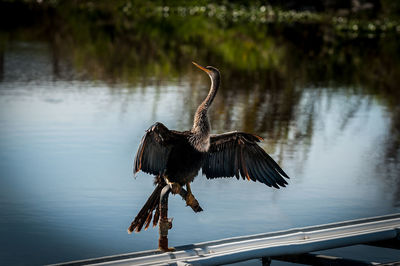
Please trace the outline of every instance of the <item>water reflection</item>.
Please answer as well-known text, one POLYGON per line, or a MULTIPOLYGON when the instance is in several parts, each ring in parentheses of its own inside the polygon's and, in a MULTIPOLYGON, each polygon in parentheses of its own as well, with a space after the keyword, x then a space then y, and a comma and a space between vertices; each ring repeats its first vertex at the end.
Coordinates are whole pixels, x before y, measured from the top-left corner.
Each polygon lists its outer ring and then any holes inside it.
POLYGON ((399 163, 400 110, 399 105, 399 39, 391 37, 353 39, 337 35, 323 25, 291 26, 260 25, 256 28, 193 17, 175 17, 133 21, 122 19, 113 23, 102 23, 103 19, 87 20, 86 16, 70 18, 69 10, 65 10, 34 31, 25 29, 1 34, 0 133, 0 186, 2 247, 10 247, 1 255, 7 263, 40 264, 154 248, 158 230, 150 230, 132 237, 126 234, 125 229, 153 188, 149 177, 141 173, 136 180, 131 180, 132 158, 144 130, 155 121, 161 121, 171 128, 182 130, 190 128, 195 109, 208 92, 208 79, 191 66, 191 60, 218 66, 222 74, 222 86, 210 112, 213 132, 240 130, 257 133, 265 137, 264 147, 293 178, 285 190, 269 190, 257 184, 224 179, 211 181, 198 177, 192 189, 206 212, 195 216, 178 198, 171 199, 170 213, 176 218, 170 241, 175 245, 233 236, 395 212, 400 202, 399 163), (193 235, 193 224, 201 234, 193 235), (53 252, 54 245, 61 248, 53 252))
MULTIPOLYGON (((220 110, 214 115, 215 120, 224 122, 218 129, 224 130, 233 129, 239 126, 245 130, 254 130, 267 134, 275 140, 287 135, 287 130, 293 121, 303 91, 297 87, 312 86, 338 88, 345 87, 353 93, 367 94, 382 99, 385 105, 395 113, 400 97, 395 85, 399 83, 400 70, 397 49, 398 45, 397 37, 347 39, 320 25, 304 25, 286 26, 260 25, 255 29, 237 24, 221 25, 216 21, 199 17, 181 17, 177 17, 144 19, 126 24, 124 18, 119 21, 121 29, 107 23, 104 27, 95 27, 91 21, 67 20, 53 21, 57 24, 64 23, 66 37, 56 31, 51 33, 51 42, 54 76, 67 78, 68 73, 60 73, 60 65, 58 56, 63 55, 63 62, 73 59, 70 63, 77 71, 82 78, 99 79, 106 81, 110 86, 115 83, 126 82, 143 86, 153 85, 157 87, 166 85, 165 80, 189 75, 192 81, 195 73, 188 69, 187 63, 195 58, 199 61, 218 65, 222 70, 224 88, 221 92, 225 101, 220 101, 214 109, 220 110), (232 124, 231 118, 234 113, 241 114, 240 120, 242 125, 232 124), (248 99, 245 107, 236 106, 236 97, 248 99), (210 27, 214 30, 213 34, 209 34, 210 27), (254 116, 255 109, 261 110, 254 116), (270 34, 259 34, 266 31, 270 34)), ((302 123, 303 128, 295 136, 311 138, 312 134, 313 107, 310 107, 308 120, 302 123)), ((185 99, 196 97, 196 101, 191 102, 190 114, 184 119, 190 120, 195 110, 195 105, 205 94, 195 93, 199 87, 191 86, 192 90, 185 99)), ((349 110, 349 115, 344 115, 342 127, 346 126, 346 121, 355 110, 349 110)))

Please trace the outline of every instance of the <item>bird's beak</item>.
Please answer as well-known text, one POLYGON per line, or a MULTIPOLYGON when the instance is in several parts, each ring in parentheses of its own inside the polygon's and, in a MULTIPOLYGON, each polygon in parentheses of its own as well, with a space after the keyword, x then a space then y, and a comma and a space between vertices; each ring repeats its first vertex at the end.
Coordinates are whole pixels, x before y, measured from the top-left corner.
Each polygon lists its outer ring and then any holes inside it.
POLYGON ((204 67, 203 67, 198 64, 194 62, 192 62, 195 66, 206 72, 207 74, 211 74, 212 72, 204 67))

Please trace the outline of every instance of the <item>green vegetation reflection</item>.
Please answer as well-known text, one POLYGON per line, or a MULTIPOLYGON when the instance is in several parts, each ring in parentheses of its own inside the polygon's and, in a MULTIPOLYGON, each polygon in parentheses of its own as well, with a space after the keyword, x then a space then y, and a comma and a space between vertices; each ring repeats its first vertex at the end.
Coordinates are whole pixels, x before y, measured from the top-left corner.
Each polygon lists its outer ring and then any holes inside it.
MULTIPOLYGON (((400 108, 400 93, 397 87, 400 82, 399 23, 394 11, 400 8, 382 0, 381 11, 375 14, 353 10, 330 12, 293 11, 263 3, 211 3, 207 1, 199 1, 190 6, 178 1, 168 6, 162 1, 139 3, 135 1, 82 1, 76 2, 52 1, 33 4, 29 2, 22 7, 35 12, 47 14, 43 20, 30 28, 1 34, 2 48, 11 39, 42 38, 50 43, 53 55, 53 70, 63 79, 60 62, 68 62, 78 78, 106 81, 112 88, 115 83, 128 83, 133 89, 151 84, 161 88, 165 81, 187 77, 192 85, 186 92, 192 100, 189 105, 186 124, 191 120, 197 104, 204 95, 198 87, 206 85, 198 81, 198 73, 191 68, 191 61, 217 66, 222 71, 222 89, 212 112, 215 130, 222 131, 236 129, 258 132, 272 141, 267 147, 280 154, 279 143, 286 143, 291 150, 302 145, 306 151, 310 145, 318 112, 317 104, 322 94, 321 88, 330 88, 326 92, 329 99, 339 90, 351 95, 360 94, 386 107, 391 117, 391 132, 386 137, 386 159, 399 162, 400 158, 400 108), (238 96, 242 105, 237 103, 238 96)), ((357 112, 357 107, 350 101, 344 105, 342 127, 345 128, 350 116, 357 112)), ((16 13, 15 20, 27 20, 16 13)))

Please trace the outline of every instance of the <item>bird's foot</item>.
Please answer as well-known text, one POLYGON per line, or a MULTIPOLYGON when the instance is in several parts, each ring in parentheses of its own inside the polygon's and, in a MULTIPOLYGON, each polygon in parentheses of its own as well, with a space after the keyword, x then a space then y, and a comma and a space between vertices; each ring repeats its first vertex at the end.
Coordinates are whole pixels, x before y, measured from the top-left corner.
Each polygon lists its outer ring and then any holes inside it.
POLYGON ((186 197, 186 205, 191 207, 195 212, 200 212, 204 210, 200 207, 200 206, 198 202, 195 198, 192 193, 188 193, 186 197))
POLYGON ((169 186, 170 184, 172 194, 179 194, 181 192, 181 188, 182 188, 180 184, 173 182, 174 183, 169 183, 169 186))
POLYGON ((159 247, 159 250, 163 252, 171 252, 175 251, 175 248, 171 247, 164 247, 166 248, 162 247, 159 247))
POLYGON ((167 236, 160 236, 159 241, 159 250, 165 252, 170 252, 175 251, 175 248, 171 247, 168 247, 168 240, 167 236))

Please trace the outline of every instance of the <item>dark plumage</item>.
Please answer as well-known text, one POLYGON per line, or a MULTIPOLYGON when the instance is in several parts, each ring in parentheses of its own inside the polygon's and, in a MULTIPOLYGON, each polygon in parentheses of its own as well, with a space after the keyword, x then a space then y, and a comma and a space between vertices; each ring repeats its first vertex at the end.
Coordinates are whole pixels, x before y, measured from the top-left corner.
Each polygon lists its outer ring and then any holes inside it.
MULTIPOLYGON (((134 169, 135 174, 140 170, 156 176, 156 188, 129 228, 129 233, 136 229, 138 233, 146 222, 146 229, 151 221, 153 210, 156 209, 153 225, 157 225, 158 219, 157 208, 162 187, 168 183, 178 188, 174 193, 179 193, 180 186, 186 185, 189 193, 194 200, 190 190, 190 184, 201 169, 203 173, 208 179, 224 177, 233 177, 256 181, 278 188, 288 184, 284 178, 290 178, 271 157, 256 143, 263 139, 255 134, 240 132, 233 132, 211 135, 207 112, 218 90, 220 81, 220 72, 215 68, 209 66, 205 68, 193 63, 207 73, 211 80, 211 88, 206 98, 199 106, 195 115, 192 130, 182 132, 170 130, 161 123, 157 122, 148 129, 142 139, 135 158, 134 169)), ((187 200, 188 205, 193 203, 187 200)))

